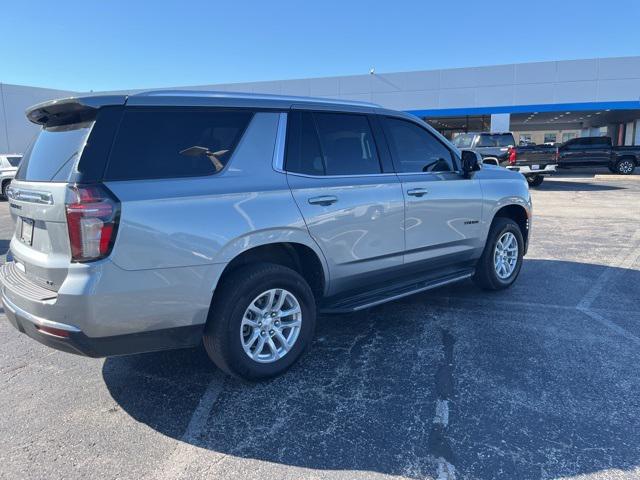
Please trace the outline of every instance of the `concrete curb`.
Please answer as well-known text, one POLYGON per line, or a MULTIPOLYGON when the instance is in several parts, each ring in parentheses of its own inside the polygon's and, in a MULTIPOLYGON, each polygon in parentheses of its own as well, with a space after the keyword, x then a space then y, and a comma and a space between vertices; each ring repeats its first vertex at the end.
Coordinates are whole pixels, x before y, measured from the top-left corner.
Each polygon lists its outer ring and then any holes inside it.
POLYGON ((609 180, 613 180, 636 181, 640 181, 640 174, 627 175, 623 175, 611 174, 610 175, 604 174, 596 174, 593 178, 596 180, 601 180, 605 181, 609 180))

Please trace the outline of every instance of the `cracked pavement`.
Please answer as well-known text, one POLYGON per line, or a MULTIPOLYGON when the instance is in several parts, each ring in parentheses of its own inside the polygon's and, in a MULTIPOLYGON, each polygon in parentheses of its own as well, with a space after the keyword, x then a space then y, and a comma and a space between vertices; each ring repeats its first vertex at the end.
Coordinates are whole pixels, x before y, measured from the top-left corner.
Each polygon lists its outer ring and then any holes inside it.
MULTIPOLYGON (((507 291, 487 294, 468 282, 421 294, 350 316, 320 317, 314 347, 285 376, 256 385, 225 377, 209 363, 202 349, 176 351, 103 359, 90 359, 51 350, 19 334, 5 321, 0 321, 0 403, 0 479, 80 478, 353 479, 357 478, 520 479, 557 478, 594 479, 640 479, 640 290, 640 178, 599 180, 593 178, 557 176, 533 191, 534 223, 530 250, 517 283, 507 291)), ((6 203, 0 203, 0 248, 6 252, 11 232, 6 203)))

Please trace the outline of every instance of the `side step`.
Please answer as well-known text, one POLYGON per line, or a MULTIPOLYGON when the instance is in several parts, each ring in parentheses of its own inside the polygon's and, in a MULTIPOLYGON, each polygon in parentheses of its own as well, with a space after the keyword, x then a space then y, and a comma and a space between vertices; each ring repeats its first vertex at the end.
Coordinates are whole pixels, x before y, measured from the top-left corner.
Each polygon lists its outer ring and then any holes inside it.
POLYGON ((329 299, 328 303, 320 305, 320 313, 330 314, 345 313, 354 312, 406 297, 421 292, 433 289, 469 278, 474 275, 474 269, 466 269, 441 277, 418 278, 388 287, 370 290, 365 292, 360 292, 348 297, 343 297, 335 300, 329 299))

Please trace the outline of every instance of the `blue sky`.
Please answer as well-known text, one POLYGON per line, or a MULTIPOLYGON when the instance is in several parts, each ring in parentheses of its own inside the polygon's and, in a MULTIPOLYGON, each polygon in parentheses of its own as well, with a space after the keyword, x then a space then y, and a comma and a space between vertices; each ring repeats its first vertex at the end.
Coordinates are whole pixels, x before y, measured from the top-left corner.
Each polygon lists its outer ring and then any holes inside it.
POLYGON ((601 0, 455 1, 364 1, 356 0, 276 1, 131 1, 51 0, 8 1, 0 7, 0 82, 76 90, 101 90, 190 85, 367 73, 372 66, 378 73, 399 71, 608 56, 640 55, 640 2, 623 0, 604 4, 601 0))

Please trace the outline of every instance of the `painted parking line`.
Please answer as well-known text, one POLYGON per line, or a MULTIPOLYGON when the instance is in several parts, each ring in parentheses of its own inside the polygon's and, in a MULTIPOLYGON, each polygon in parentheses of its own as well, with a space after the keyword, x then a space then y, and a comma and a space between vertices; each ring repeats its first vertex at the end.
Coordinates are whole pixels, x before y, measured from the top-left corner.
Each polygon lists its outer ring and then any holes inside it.
POLYGON ((200 449, 194 445, 199 436, 203 433, 208 418, 217 400, 223 389, 225 382, 225 375, 219 370, 217 370, 202 396, 197 406, 193 412, 188 425, 180 439, 180 443, 176 447, 173 452, 148 478, 153 479, 163 478, 174 479, 178 479, 182 477, 194 458, 194 452, 200 449))

